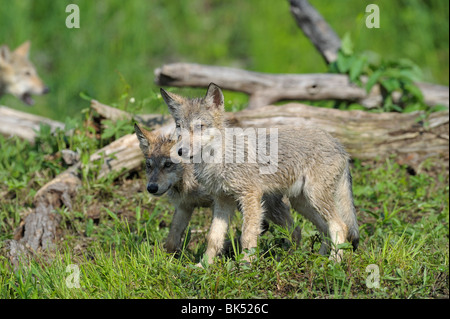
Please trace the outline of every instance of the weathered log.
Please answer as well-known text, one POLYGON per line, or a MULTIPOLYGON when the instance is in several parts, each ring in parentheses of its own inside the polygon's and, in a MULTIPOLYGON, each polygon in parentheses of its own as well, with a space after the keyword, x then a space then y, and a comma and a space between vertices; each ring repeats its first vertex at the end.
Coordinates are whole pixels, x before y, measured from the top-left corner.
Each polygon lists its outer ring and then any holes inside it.
POLYGON ((100 116, 100 117, 111 120, 116 121, 120 119, 125 119, 129 120, 133 119, 138 122, 148 127, 152 127, 154 129, 158 128, 168 123, 171 119, 171 115, 157 114, 144 114, 134 115, 125 111, 103 104, 95 100, 91 100, 91 108, 97 112, 100 116))
POLYGON ((275 127, 283 125, 309 126, 324 129, 340 140, 353 158, 366 159, 383 159, 393 155, 397 155, 397 159, 417 170, 422 162, 429 157, 444 157, 444 162, 448 167, 449 137, 449 111, 435 112, 426 117, 424 112, 402 113, 372 113, 361 111, 345 111, 307 106, 299 103, 290 103, 280 106, 268 106, 259 108, 257 112, 246 110, 230 114, 228 119, 234 126, 247 127, 275 127))
POLYGON ((77 164, 59 175, 55 178, 43 186, 36 194, 33 201, 34 208, 24 219, 16 230, 14 236, 14 240, 9 241, 9 258, 16 269, 28 254, 40 249, 49 250, 53 249, 61 217, 61 216, 53 211, 65 205, 69 210, 72 208, 72 200, 76 193, 77 189, 81 184, 81 180, 78 171, 80 164, 77 164))
MULTIPOLYGON (((347 75, 337 74, 272 74, 248 71, 234 68, 185 63, 166 64, 155 70, 155 81, 157 85, 183 87, 206 87, 212 82, 227 90, 242 92, 250 95, 248 109, 253 109, 284 100, 307 100, 311 101, 324 100, 339 100, 356 102, 368 108, 379 106, 382 102, 382 98, 379 86, 375 85, 369 94, 364 88, 352 83, 347 75)), ((425 103, 431 106, 438 104, 449 106, 449 88, 445 86, 423 83, 416 83, 423 94, 425 103)), ((366 79, 362 77, 361 82, 365 83, 366 79)))
POLYGON ((313 44, 328 64, 337 60, 337 54, 341 46, 341 42, 340 39, 335 32, 317 10, 306 0, 289 0, 290 4, 290 10, 294 17, 298 25, 313 44))
MULTIPOLYGON (((0 134, 7 136, 17 136, 30 142, 34 143, 37 133, 40 129, 40 125, 49 125, 52 132, 53 132, 58 128, 63 130, 65 126, 64 123, 28 113, 15 110, 4 106, 0 106, 0 134)), ((95 100, 91 100, 91 108, 97 112, 101 116, 99 117, 110 119, 115 121, 119 119, 133 119, 142 124, 148 127, 157 128, 167 123, 171 119, 170 115, 156 114, 151 114, 133 115, 129 113, 109 106, 101 103, 95 100)))
POLYGON ((7 136, 17 136, 33 143, 35 139, 36 135, 36 131, 39 131, 41 124, 49 125, 52 131, 56 130, 56 128, 64 129, 64 123, 56 121, 43 117, 19 111, 4 106, 0 106, 0 134, 7 136))
POLYGON ((101 103, 96 100, 91 100, 91 104, 90 105, 91 109, 95 110, 100 116, 113 121, 121 120, 126 119, 128 120, 132 118, 132 114, 131 114, 127 112, 101 103))

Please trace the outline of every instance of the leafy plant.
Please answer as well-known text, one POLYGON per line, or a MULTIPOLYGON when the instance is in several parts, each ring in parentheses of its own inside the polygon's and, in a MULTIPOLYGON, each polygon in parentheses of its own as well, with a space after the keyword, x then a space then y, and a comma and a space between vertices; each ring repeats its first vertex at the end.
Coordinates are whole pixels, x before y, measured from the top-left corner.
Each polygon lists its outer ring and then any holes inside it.
POLYGON ((105 125, 105 129, 101 136, 102 138, 107 140, 113 138, 115 140, 125 135, 133 132, 133 126, 132 121, 128 120, 122 120, 120 119, 116 121, 106 120, 104 120, 103 123, 105 125))
POLYGON ((371 91, 375 85, 379 85, 383 99, 382 110, 386 112, 396 111, 397 112, 408 112, 418 110, 430 110, 425 104, 422 93, 414 82, 422 80, 422 71, 418 66, 408 59, 386 60, 381 60, 375 52, 354 53, 353 44, 348 33, 343 38, 341 47, 338 53, 338 57, 336 61, 330 64, 329 71, 335 73, 348 74, 351 81, 366 89, 367 93, 371 91))

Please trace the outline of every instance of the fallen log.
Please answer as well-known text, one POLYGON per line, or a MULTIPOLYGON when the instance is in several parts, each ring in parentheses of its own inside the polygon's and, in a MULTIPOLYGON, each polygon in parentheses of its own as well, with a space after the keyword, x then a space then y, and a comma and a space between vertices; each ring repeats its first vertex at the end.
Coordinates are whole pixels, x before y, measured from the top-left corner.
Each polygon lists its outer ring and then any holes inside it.
POLYGON ((55 178, 43 186, 36 194, 33 201, 34 209, 24 218, 15 232, 14 239, 8 242, 9 252, 9 258, 15 269, 19 267, 23 261, 27 259, 30 254, 41 249, 49 251, 55 247, 55 241, 57 237, 57 232, 61 218, 62 217, 53 210, 66 206, 69 211, 72 207, 72 200, 76 193, 77 189, 81 184, 80 174, 78 173, 79 163, 59 175, 55 178))
POLYGON ((395 154, 398 160, 410 166, 417 171, 423 161, 430 157, 444 157, 444 162, 448 167, 449 137, 449 111, 435 112, 426 117, 424 112, 402 113, 371 113, 363 111, 345 111, 307 106, 299 103, 291 103, 280 106, 271 105, 259 108, 257 112, 249 110, 229 114, 228 120, 233 126, 248 127, 275 127, 283 125, 309 126, 324 129, 340 140, 353 158, 363 159, 383 159, 395 154))
POLYGON ((125 119, 129 120, 133 119, 137 122, 154 129, 158 128, 166 124, 171 121, 171 116, 162 114, 141 114, 135 115, 127 112, 101 103, 95 100, 91 100, 91 109, 95 110, 99 115, 102 118, 108 119, 114 121, 121 119, 125 119))
POLYGON ((9 108, 5 106, 0 106, 0 134, 7 136, 17 136, 26 140, 33 144, 36 136, 36 132, 40 130, 40 125, 50 125, 51 131, 55 131, 57 128, 64 129, 64 123, 56 121, 43 117, 19 111, 9 108))
MULTIPOLYGON (((166 64, 155 70, 155 84, 163 86, 188 87, 206 87, 212 82, 227 90, 242 92, 250 95, 248 109, 254 109, 284 100, 307 100, 311 101, 324 100, 338 100, 356 102, 368 108, 373 108, 382 104, 382 96, 379 86, 375 85, 369 94, 364 88, 352 83, 347 75, 339 74, 272 74, 249 71, 234 68, 185 63, 166 64)), ((445 86, 423 83, 416 83, 423 95, 426 104, 432 106, 439 104, 449 107, 449 88, 445 86)), ((365 83, 366 79, 362 77, 361 82, 365 83)))

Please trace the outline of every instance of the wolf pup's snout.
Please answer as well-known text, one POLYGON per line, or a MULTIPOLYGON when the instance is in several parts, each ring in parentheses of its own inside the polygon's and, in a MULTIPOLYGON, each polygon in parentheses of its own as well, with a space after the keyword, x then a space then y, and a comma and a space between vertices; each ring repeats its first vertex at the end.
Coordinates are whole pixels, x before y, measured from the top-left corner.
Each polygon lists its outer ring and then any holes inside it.
POLYGON ((151 183, 147 184, 147 191, 152 194, 156 193, 158 190, 158 185, 154 183, 151 183))

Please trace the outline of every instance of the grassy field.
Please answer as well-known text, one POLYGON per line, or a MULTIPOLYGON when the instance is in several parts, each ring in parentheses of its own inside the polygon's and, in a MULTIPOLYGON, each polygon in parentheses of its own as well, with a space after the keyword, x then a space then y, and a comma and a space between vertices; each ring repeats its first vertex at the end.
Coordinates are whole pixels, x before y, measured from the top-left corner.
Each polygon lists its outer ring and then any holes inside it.
MULTIPOLYGON (((205 251, 206 237, 211 220, 211 209, 202 209, 195 212, 185 237, 185 249, 179 257, 166 253, 163 247, 173 213, 173 206, 164 198, 151 198, 146 191, 144 170, 97 179, 98 168, 91 166, 83 169, 83 183, 73 202, 73 210, 59 209, 60 231, 55 250, 36 253, 33 259, 14 271, 9 262, 6 244, 23 219, 33 209, 33 197, 42 186, 67 168, 59 156, 60 151, 67 148, 78 151, 85 164, 91 154, 117 137, 133 131, 131 122, 125 122, 108 136, 93 139, 91 129, 85 122, 89 118, 87 96, 132 112, 167 112, 153 80, 153 70, 161 64, 180 61, 239 67, 256 71, 281 73, 326 72, 328 67, 292 20, 287 1, 256 0, 142 1, 76 1, 25 0, 5 2, 0 13, 0 42, 15 47, 28 38, 32 40, 31 57, 43 78, 52 89, 51 94, 36 98, 37 105, 29 109, 7 95, 1 99, 1 104, 64 121, 67 128, 53 136, 44 126, 34 146, 16 138, 0 137, 0 298, 333 298, 449 298, 449 174, 437 160, 428 160, 417 173, 398 163, 396 158, 366 162, 354 159, 352 166, 355 202, 358 211, 361 239, 357 252, 345 248, 343 263, 335 264, 319 254, 318 232, 310 222, 295 214, 295 223, 302 228, 303 239, 298 246, 289 241, 289 231, 274 225, 260 238, 256 261, 250 265, 241 263, 242 254, 236 245, 206 269, 195 268, 205 251), (72 2, 80 5, 81 29, 65 28, 65 6, 72 2), (372 287, 375 272, 379 273, 379 287, 372 287)), ((364 10, 369 1, 312 1, 341 37, 349 33, 356 52, 375 51, 384 59, 408 58, 421 68, 424 81, 448 84, 448 3, 444 1, 377 1, 381 11, 381 29, 371 30, 364 27, 364 10)), ((245 107, 248 98, 240 93, 225 92, 228 111, 245 107)), ((239 237, 242 217, 238 212, 227 235, 232 240, 239 237)), ((195 95, 200 91, 193 89, 179 89, 189 95, 195 95)))
MULTIPOLYGON (((185 251, 178 257, 165 252, 163 246, 173 214, 173 206, 164 199, 151 198, 145 191, 145 175, 142 171, 96 179, 97 168, 91 167, 83 172, 85 177, 70 211, 65 208, 59 210, 61 231, 56 250, 37 254, 32 262, 13 272, 7 257, 5 241, 11 238, 21 219, 31 210, 33 196, 44 183, 63 170, 64 166, 55 154, 65 134, 61 131, 57 138, 42 134, 40 142, 33 146, 15 139, 0 138, 2 149, 0 156, 0 177, 8 181, 0 186, 0 298, 443 298, 448 298, 449 256, 449 200, 448 172, 439 170, 432 162, 424 163, 421 172, 411 175, 407 167, 397 164, 394 158, 385 161, 365 162, 355 161, 352 168, 355 198, 361 235, 360 248, 355 252, 346 249, 342 264, 335 264, 317 253, 319 246, 318 233, 310 222, 295 214, 295 221, 302 229, 303 239, 298 247, 289 242, 289 231, 274 225, 261 237, 257 261, 250 266, 240 263, 242 256, 237 246, 221 257, 214 264, 203 270, 193 266, 200 260, 205 249, 205 239, 211 219, 211 209, 202 209, 195 212, 185 237, 185 251), (368 288, 366 280, 370 273, 365 270, 371 264, 379 270, 379 288, 368 288), (73 286, 74 264, 79 275, 79 288, 73 286)), ((90 141, 87 132, 66 136, 67 142, 77 149, 87 152, 95 150, 102 141, 90 141)), ((239 237, 242 217, 238 212, 228 234, 230 239, 239 237)))

